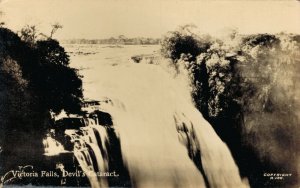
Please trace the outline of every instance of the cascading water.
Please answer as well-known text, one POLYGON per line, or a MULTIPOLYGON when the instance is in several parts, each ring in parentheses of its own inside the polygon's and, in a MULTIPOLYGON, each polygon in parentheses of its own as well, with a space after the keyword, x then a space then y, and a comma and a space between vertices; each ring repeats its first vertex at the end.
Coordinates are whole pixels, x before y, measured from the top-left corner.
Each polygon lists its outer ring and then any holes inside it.
POLYGON ((59 154, 65 151, 65 150, 63 146, 63 145, 54 139, 49 135, 47 135, 46 138, 43 139, 43 143, 45 150, 45 155, 50 156, 58 155, 59 154))
POLYGON ((103 132, 101 125, 96 125, 96 122, 91 121, 91 119, 88 119, 88 126, 81 128, 82 135, 78 139, 73 141, 74 143, 74 154, 81 168, 90 181, 92 187, 108 187, 107 178, 101 177, 96 173, 103 172, 108 172, 108 161, 104 158, 105 154, 100 149, 103 143, 101 141, 97 140, 96 133, 99 129, 98 135, 99 134, 105 138, 100 132, 103 132))
MULTIPOLYGON (((84 76, 86 97, 97 99, 108 97, 113 100, 109 103, 101 103, 101 109, 110 113, 113 118, 114 128, 120 138, 120 144, 123 160, 129 172, 131 183, 133 187, 201 187, 247 187, 241 180, 238 169, 227 147, 217 135, 209 124, 202 116, 200 112, 195 108, 190 95, 189 80, 184 70, 176 76, 172 68, 165 66, 162 62, 158 65, 141 63, 137 64, 128 61, 128 54, 124 52, 125 57, 117 60, 110 60, 116 62, 123 62, 113 67, 107 57, 101 59, 97 57, 89 62, 90 69, 86 69, 81 72, 84 76)), ((73 66, 81 67, 83 59, 78 58, 73 61, 73 66)), ((103 132, 98 126, 94 126, 94 130, 98 130, 101 139, 105 139, 103 132)), ((91 182, 91 186, 98 187, 97 183, 91 182)), ((105 144, 100 147, 105 149, 105 144)))

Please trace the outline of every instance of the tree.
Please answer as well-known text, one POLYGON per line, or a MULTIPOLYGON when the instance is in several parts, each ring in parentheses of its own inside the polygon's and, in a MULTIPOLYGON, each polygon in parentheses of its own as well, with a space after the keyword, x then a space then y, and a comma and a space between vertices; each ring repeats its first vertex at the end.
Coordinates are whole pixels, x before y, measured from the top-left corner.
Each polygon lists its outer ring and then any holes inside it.
POLYGON ((179 26, 179 31, 184 34, 188 35, 195 36, 194 32, 192 31, 197 28, 197 26, 193 24, 187 24, 185 25, 179 26))
POLYGON ((43 149, 42 142, 43 134, 47 125, 47 121, 49 117, 46 109, 42 107, 38 97, 34 91, 29 88, 29 78, 25 76, 24 71, 32 72, 31 64, 36 64, 37 61, 29 50, 34 51, 31 47, 22 41, 19 36, 8 29, 4 28, 0 28, 0 42, 1 46, 0 55, 0 83, 1 87, 0 96, 0 126, 1 130, 0 139, 0 144, 3 150, 1 154, 1 158, 0 165, 1 165, 0 174, 15 167, 16 163, 23 164, 21 163, 32 164, 30 160, 34 159, 38 160, 38 156, 42 156, 43 149))
POLYGON ((51 122, 50 111, 58 113, 63 109, 69 113, 81 113, 82 89, 82 82, 77 70, 69 67, 69 58, 63 47, 55 40, 49 38, 45 40, 37 40, 36 29, 34 26, 26 26, 21 33, 21 37, 7 28, 0 28, 0 123, 0 145, 1 149, 0 164, 0 176, 21 164, 30 164, 38 166, 40 161, 42 161, 44 149, 42 144, 42 140, 45 135, 45 131, 50 128, 51 122))
POLYGON ((163 39, 161 43, 161 52, 164 57, 169 58, 173 60, 173 62, 177 62, 180 58, 182 54, 190 55, 191 61, 195 61, 197 56, 201 53, 206 51, 209 47, 210 45, 211 44, 206 41, 199 40, 191 31, 191 26, 187 25, 186 26, 182 26, 179 31, 169 32, 163 39))
POLYGON ((26 25, 25 27, 21 29, 20 34, 21 39, 27 43, 31 45, 33 45, 34 44, 36 40, 38 35, 37 36, 37 31, 36 26, 33 25, 29 26, 31 25, 26 25))
POLYGON ((82 90, 82 82, 79 75, 77 70, 69 67, 69 57, 66 53, 63 47, 59 45, 58 41, 50 39, 43 41, 37 41, 36 47, 39 59, 39 71, 35 76, 33 84, 35 89, 42 97, 44 103, 48 109, 58 114, 62 109, 69 113, 80 113, 81 106, 81 102, 83 97, 82 90))
POLYGON ((122 35, 119 35, 118 38, 118 43, 123 44, 128 40, 126 36, 122 35))
POLYGON ((52 25, 52 29, 50 34, 50 38, 52 38, 54 34, 58 29, 62 29, 64 27, 58 23, 56 23, 52 25))

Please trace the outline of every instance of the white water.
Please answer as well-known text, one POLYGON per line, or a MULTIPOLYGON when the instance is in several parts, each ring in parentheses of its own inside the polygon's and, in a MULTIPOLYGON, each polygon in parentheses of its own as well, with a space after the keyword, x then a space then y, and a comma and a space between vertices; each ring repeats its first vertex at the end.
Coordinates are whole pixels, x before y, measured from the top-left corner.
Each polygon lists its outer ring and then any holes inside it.
POLYGON ((49 156, 53 156, 58 155, 63 152, 66 152, 64 148, 61 143, 60 143, 54 139, 50 136, 47 136, 47 137, 43 139, 43 143, 45 151, 44 155, 49 156))
MULTIPOLYGON (((107 97, 112 99, 112 103, 102 104, 101 108, 112 115, 115 128, 120 137, 122 154, 129 171, 133 186, 145 188, 150 187, 205 187, 204 178, 188 155, 186 143, 191 143, 193 151, 199 149, 201 153, 201 160, 205 174, 211 187, 243 187, 237 168, 227 147, 219 138, 212 128, 193 105, 190 95, 189 80, 183 69, 179 75, 175 76, 175 72, 161 58, 158 65, 141 63, 137 64, 130 61, 131 56, 143 53, 151 53, 159 48, 155 46, 146 47, 136 46, 126 46, 122 48, 105 48, 96 45, 84 46, 84 50, 98 52, 97 54, 86 56, 71 56, 71 65, 78 68, 89 68, 80 71, 84 78, 84 91, 85 97, 93 99, 100 99, 107 97), (188 129, 187 133, 180 131, 184 126, 188 129), (177 122, 175 123, 174 116, 177 122)), ((67 51, 74 51, 79 46, 67 46, 67 51)), ((92 186, 96 187, 100 185, 92 181, 92 186)))
POLYGON ((84 171, 88 178, 91 183, 91 186, 95 188, 102 187, 108 187, 108 183, 106 178, 104 177, 99 177, 96 172, 106 172, 108 171, 108 162, 107 160, 103 158, 103 155, 100 150, 97 139, 95 135, 95 130, 100 135, 101 139, 102 139, 100 144, 102 144, 103 148, 105 148, 104 143, 104 138, 106 138, 106 134, 103 133, 104 132, 106 133, 106 129, 98 125, 96 125, 90 121, 88 127, 85 127, 81 129, 83 134, 84 135, 80 137, 78 141, 80 143, 76 143, 74 149, 74 154, 82 169, 84 171), (87 145, 90 146, 90 147, 94 154, 97 160, 95 161, 92 160, 90 151, 88 149, 87 145), (95 170, 94 168, 95 164, 98 168, 98 171, 95 170), (86 157, 87 155, 88 161, 83 155, 83 153, 86 157))

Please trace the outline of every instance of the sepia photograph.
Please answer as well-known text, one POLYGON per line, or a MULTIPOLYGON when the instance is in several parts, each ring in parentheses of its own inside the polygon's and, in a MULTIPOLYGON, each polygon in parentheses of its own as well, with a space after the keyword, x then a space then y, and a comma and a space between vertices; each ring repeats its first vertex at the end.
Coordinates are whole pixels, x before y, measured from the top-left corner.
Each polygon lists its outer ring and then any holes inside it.
POLYGON ((77 187, 90 188, 300 188, 300 0, 0 0, 0 188, 72 188, 77 187))

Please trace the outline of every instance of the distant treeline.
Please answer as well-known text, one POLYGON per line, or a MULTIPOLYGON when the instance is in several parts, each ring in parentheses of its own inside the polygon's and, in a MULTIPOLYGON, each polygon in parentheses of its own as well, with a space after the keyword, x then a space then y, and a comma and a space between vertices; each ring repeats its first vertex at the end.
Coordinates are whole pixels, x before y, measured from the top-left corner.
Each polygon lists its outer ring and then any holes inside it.
POLYGON ((63 43, 72 44, 110 44, 127 45, 157 45, 160 43, 160 39, 156 38, 146 38, 142 37, 132 38, 128 38, 121 36, 117 37, 119 38, 110 37, 112 38, 104 39, 74 39, 64 40, 63 43))

